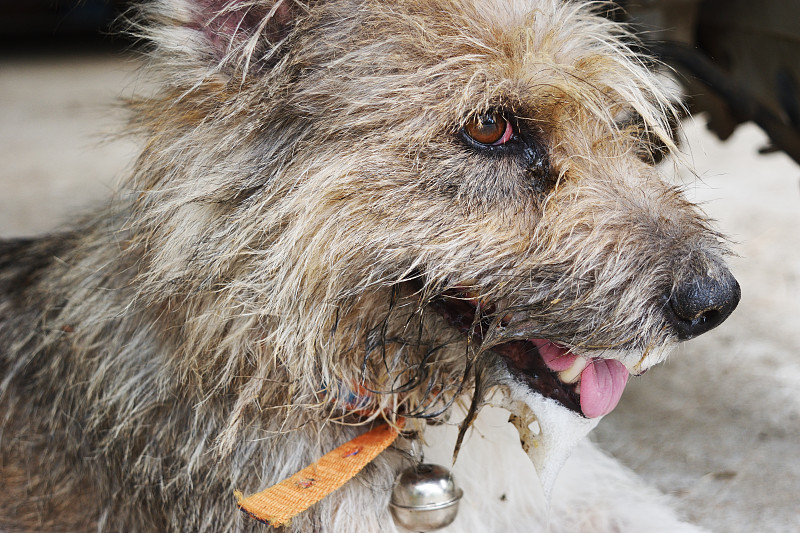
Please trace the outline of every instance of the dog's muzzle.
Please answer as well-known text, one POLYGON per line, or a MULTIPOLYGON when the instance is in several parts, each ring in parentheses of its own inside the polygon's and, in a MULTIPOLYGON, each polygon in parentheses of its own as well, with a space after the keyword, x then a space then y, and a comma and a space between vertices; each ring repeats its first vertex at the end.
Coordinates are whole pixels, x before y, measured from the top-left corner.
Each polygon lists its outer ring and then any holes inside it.
MULTIPOLYGON (((532 338, 493 343, 489 346, 490 350, 500 356, 500 362, 516 382, 527 387, 545 398, 555 400, 563 406, 587 418, 595 418, 605 415, 616 407, 629 377, 629 370, 617 360, 585 357, 572 353, 568 349, 546 339, 532 338)), ((480 305, 473 300, 457 293, 447 293, 432 302, 431 306, 454 327, 480 344, 493 326, 489 314, 480 315, 480 305), (476 309, 480 316, 476 321, 476 309)))

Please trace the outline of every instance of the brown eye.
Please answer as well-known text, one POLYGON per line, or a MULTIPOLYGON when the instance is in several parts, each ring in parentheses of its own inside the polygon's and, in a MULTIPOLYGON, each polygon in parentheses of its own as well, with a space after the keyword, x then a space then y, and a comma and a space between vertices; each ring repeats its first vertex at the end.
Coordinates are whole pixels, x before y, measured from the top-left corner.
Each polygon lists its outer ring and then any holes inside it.
POLYGON ((481 144, 488 145, 498 145, 505 144, 512 137, 513 131, 509 122, 498 112, 494 111, 490 111, 473 118, 468 121, 464 127, 464 132, 473 140, 481 144))

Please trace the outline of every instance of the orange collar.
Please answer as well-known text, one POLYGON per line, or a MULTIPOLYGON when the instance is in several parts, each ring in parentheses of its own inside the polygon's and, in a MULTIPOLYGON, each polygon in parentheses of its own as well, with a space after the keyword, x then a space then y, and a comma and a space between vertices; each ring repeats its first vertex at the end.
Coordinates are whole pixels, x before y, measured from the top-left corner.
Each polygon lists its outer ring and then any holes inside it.
POLYGON ((277 527, 285 525, 294 517, 336 490, 352 478, 396 440, 405 423, 404 418, 398 418, 394 425, 382 424, 338 447, 307 467, 288 478, 265 490, 245 498, 241 492, 236 492, 237 504, 240 509, 260 522, 277 527))

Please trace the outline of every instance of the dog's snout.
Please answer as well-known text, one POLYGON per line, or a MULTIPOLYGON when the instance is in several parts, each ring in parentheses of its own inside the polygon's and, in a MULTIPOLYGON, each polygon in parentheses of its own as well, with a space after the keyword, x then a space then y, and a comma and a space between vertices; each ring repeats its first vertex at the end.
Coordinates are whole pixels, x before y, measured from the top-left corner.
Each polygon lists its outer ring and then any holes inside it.
POLYGON ((737 306, 741 296, 740 287, 737 281, 727 269, 722 268, 712 274, 694 274, 676 284, 668 298, 665 313, 668 321, 673 328, 679 339, 685 340, 698 336, 714 328, 727 319, 737 306))

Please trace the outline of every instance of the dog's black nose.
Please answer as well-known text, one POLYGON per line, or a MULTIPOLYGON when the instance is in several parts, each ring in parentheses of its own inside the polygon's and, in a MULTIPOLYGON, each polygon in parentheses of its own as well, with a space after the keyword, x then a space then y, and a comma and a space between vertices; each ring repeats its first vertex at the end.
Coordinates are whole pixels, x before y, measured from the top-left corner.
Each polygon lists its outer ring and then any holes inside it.
POLYGON ((689 278, 678 283, 673 289, 664 310, 667 318, 680 340, 685 340, 698 336, 712 329, 722 323, 734 310, 738 304, 741 294, 740 287, 737 281, 727 269, 721 268, 713 274, 706 275, 694 274, 689 278))

